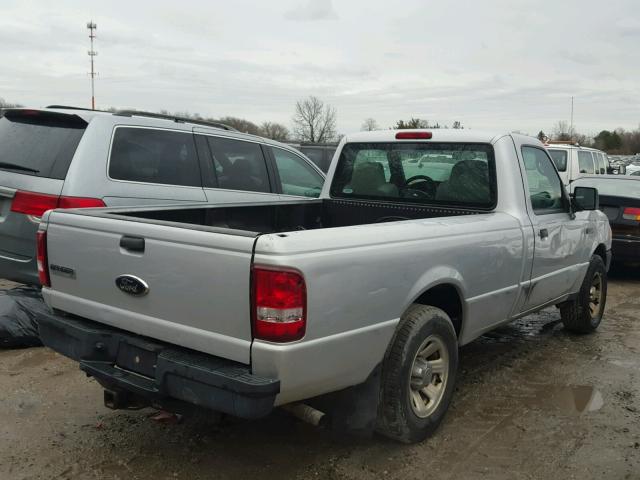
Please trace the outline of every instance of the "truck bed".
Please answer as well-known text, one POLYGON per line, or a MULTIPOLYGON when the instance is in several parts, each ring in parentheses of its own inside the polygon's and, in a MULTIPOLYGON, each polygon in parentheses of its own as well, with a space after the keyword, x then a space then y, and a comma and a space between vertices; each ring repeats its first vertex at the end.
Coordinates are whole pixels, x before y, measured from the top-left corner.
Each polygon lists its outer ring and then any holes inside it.
POLYGON ((155 208, 135 208, 106 210, 92 215, 116 217, 150 223, 169 224, 191 228, 205 227, 220 232, 234 233, 246 236, 255 236, 259 234, 349 226, 423 218, 431 218, 486 213, 481 210, 412 204, 403 204, 374 201, 325 199, 274 203, 219 205, 200 206, 189 208, 182 206, 155 208))

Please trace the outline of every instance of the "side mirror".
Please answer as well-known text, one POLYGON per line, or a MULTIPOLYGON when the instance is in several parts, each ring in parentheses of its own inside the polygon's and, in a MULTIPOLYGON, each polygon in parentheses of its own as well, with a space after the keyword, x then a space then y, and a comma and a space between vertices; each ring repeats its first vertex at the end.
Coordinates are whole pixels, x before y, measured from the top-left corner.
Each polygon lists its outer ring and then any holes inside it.
POLYGON ((599 197, 597 188, 585 187, 575 187, 571 197, 572 211, 598 210, 599 206, 599 197))

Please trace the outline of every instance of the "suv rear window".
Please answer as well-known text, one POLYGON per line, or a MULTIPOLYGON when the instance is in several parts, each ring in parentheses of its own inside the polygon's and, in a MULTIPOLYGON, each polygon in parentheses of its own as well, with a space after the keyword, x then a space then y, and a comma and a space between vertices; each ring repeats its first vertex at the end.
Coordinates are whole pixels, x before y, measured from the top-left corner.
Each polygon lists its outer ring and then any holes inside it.
POLYGON ((115 132, 112 147, 109 165, 109 176, 114 179, 148 183, 202 187, 198 158, 196 153, 194 139, 191 133, 166 130, 130 127, 118 127, 115 132))
POLYGON ((438 205, 467 206, 486 209, 495 207, 496 199, 495 165, 493 148, 488 144, 446 143, 349 143, 343 147, 331 188, 331 197, 361 199, 373 199, 438 205))
POLYGON ((41 177, 57 179, 65 179, 70 164, 87 124, 80 117, 49 112, 29 111, 18 111, 6 111, 4 116, 0 117, 0 170, 8 171, 41 177))

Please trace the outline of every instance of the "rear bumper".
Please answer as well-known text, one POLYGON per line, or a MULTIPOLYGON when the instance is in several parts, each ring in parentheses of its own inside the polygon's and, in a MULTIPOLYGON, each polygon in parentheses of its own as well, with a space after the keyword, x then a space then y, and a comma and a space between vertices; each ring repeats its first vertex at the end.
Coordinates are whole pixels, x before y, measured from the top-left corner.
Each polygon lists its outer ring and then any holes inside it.
POLYGON ((48 314, 39 320, 39 332, 43 343, 54 350, 80 363, 80 368, 108 389, 121 392, 126 392, 160 405, 176 400, 245 418, 257 418, 267 415, 273 408, 275 399, 280 390, 280 380, 253 375, 249 366, 225 359, 162 343, 83 319, 65 317, 54 314, 48 314))
POLYGON ((640 262, 640 239, 621 237, 613 237, 612 242, 612 249, 613 261, 618 262, 640 262))

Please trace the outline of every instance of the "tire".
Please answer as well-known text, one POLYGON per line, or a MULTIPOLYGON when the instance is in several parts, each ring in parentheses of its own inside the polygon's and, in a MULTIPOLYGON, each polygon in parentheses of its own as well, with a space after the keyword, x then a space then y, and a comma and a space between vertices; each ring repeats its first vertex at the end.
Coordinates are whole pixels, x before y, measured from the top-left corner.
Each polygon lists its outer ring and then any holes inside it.
POLYGON ((458 346, 456 332, 450 319, 444 311, 430 306, 412 305, 403 316, 387 351, 382 365, 381 390, 378 408, 377 431, 387 437, 406 443, 415 443, 423 440, 436 430, 448 409, 455 386, 458 363, 458 346), (424 400, 421 405, 416 399, 424 400))
POLYGON ((607 290, 607 274, 604 262, 600 256, 594 255, 592 257, 580 290, 576 299, 571 301, 565 302, 560 306, 561 319, 566 330, 577 333, 585 334, 594 332, 600 324, 603 316, 606 302, 607 290))

